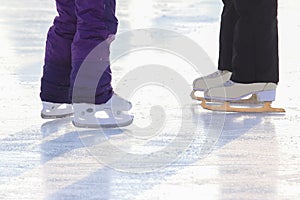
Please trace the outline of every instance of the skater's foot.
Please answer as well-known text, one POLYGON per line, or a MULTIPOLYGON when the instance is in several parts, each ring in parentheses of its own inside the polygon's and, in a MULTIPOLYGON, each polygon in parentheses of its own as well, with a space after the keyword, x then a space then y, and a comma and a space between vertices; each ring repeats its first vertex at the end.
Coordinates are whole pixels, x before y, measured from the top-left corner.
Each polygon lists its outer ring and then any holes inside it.
POLYGON ((133 121, 133 116, 126 113, 124 113, 132 108, 132 104, 128 101, 115 94, 114 94, 110 100, 103 104, 96 105, 96 104, 81 103, 77 103, 73 104, 75 114, 74 115, 73 124, 78 127, 95 128, 101 128, 99 127, 108 128, 121 127, 130 125, 133 121))
POLYGON ((228 81, 221 86, 220 86, 209 89, 204 93, 204 97, 206 100, 225 101, 237 101, 242 99, 250 95, 256 95, 257 97, 258 102, 271 102, 275 100, 276 93, 276 89, 277 85, 274 83, 254 83, 248 84, 236 83, 232 81, 228 81))
POLYGON ((215 72, 206 76, 195 79, 193 83, 193 90, 196 91, 204 91, 210 88, 218 86, 223 84, 229 80, 231 76, 232 73, 228 71, 224 70, 219 70, 215 72))
POLYGON ((54 119, 67 117, 73 115, 73 109, 71 104, 67 104, 57 103, 47 102, 43 101, 42 104, 43 107, 41 113, 41 117, 45 119, 54 119))

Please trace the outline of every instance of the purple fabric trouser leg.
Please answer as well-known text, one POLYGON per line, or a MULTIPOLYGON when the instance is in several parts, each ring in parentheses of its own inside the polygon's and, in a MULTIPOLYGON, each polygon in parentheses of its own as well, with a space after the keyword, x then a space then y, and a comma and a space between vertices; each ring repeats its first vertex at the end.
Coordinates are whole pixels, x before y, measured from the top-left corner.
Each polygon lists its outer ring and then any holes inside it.
MULTIPOLYGON (((111 34, 116 34, 118 21, 115 16, 115 0, 56 0, 57 11, 59 15, 54 20, 54 24, 49 30, 47 37, 45 58, 45 62, 43 70, 43 76, 41 82, 41 91, 40 98, 44 101, 59 103, 72 103, 72 91, 77 74, 83 61, 86 57, 94 48, 105 40, 111 34)), ((93 66, 103 72, 101 77, 92 77, 88 75, 92 73, 82 73, 80 74, 87 77, 81 77, 85 84, 85 87, 89 87, 89 80, 92 78, 97 79, 97 86, 90 85, 90 87, 96 87, 96 93, 92 102, 99 104, 106 102, 111 96, 113 92, 111 85, 111 71, 108 61, 105 65, 94 62, 93 66)), ((77 97, 76 99, 81 102, 85 102, 85 97, 77 97)))

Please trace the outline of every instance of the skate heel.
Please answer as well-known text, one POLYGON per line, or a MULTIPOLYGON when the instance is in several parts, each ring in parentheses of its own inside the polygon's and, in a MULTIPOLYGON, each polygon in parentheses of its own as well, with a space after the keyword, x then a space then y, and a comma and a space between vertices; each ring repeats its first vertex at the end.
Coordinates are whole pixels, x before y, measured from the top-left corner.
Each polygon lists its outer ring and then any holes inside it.
POLYGON ((259 92, 257 94, 256 93, 258 101, 263 102, 270 102, 275 101, 276 91, 277 90, 268 90, 259 92))

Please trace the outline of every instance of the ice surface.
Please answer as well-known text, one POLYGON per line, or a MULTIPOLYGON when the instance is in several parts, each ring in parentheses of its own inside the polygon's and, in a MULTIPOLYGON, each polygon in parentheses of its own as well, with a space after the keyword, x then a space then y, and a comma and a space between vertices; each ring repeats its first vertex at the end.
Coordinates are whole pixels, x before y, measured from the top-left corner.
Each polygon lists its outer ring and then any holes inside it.
MULTIPOLYGON (((300 45, 300 3, 294 0, 279 0, 280 57, 280 78, 275 105, 286 108, 286 114, 244 114, 234 113, 226 114, 205 111, 188 97, 193 79, 200 75, 186 60, 181 59, 178 55, 156 49, 145 49, 128 54, 116 59, 112 66, 115 86, 122 80, 121 89, 138 81, 140 77, 145 80, 151 74, 136 74, 138 67, 151 64, 167 66, 170 74, 177 72, 188 85, 188 89, 178 91, 164 85, 148 82, 144 85, 137 86, 130 97, 134 105, 135 120, 133 125, 124 129, 100 130, 78 129, 73 127, 70 119, 47 121, 40 119, 41 104, 39 98, 40 79, 43 60, 46 33, 55 15, 55 2, 43 0, 1 1, 0 8, 0 71, 1 77, 0 108, 0 199, 131 199, 263 199, 300 199, 300 138, 299 134, 300 122, 300 96, 299 92, 300 60, 298 49, 300 45)), ((135 29, 156 28, 174 31, 193 40, 204 49, 213 63, 217 64, 219 22, 222 4, 220 0, 187 0, 183 1, 167 0, 129 0, 118 1, 119 35, 135 29)), ((112 48, 113 55, 122 52, 122 48, 116 41, 112 48)), ((172 83, 172 76, 166 76, 163 72, 160 77, 167 83, 172 83)))

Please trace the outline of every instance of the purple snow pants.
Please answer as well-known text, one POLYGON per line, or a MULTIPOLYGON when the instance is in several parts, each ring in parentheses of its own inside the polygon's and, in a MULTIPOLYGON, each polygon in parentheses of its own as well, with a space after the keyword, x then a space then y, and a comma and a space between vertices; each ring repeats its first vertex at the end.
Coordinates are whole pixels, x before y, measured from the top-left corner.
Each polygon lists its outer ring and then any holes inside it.
MULTIPOLYGON (((82 63, 89 53, 97 46, 108 38, 108 36, 117 32, 118 21, 115 16, 115 0, 56 0, 58 15, 54 20, 53 26, 49 30, 47 37, 45 57, 45 63, 43 69, 43 76, 41 80, 41 91, 40 96, 42 101, 58 103, 69 103, 74 102, 72 95, 73 88, 75 80, 82 63)), ((94 62, 90 66, 101 72, 102 77, 96 77, 93 72, 83 73, 81 80, 84 80, 83 94, 76 97, 76 102, 93 103, 99 104, 104 103, 111 98, 113 91, 111 84, 111 72, 109 62, 106 62, 106 64, 94 62), (94 86, 90 86, 96 88, 96 93, 94 93, 93 100, 85 98, 84 90, 88 90, 89 84, 91 79, 97 79, 99 83, 94 86)), ((99 57, 104 54, 109 56, 109 50, 105 53, 99 52, 99 57)))

